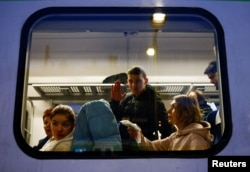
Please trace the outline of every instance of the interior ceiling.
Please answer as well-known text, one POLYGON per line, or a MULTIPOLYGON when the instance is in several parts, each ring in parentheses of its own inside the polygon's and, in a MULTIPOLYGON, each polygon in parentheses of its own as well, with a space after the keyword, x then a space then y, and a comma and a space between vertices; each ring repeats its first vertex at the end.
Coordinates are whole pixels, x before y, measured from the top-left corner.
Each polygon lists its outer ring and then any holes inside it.
MULTIPOLYGON (((154 12, 156 9, 151 10, 147 9, 135 11, 136 13, 131 13, 132 10, 128 8, 126 13, 119 12, 114 14, 108 12, 102 13, 101 10, 94 13, 93 12, 80 14, 70 14, 50 15, 46 16, 41 20, 35 24, 32 31, 33 35, 33 39, 39 39, 40 41, 43 39, 62 39, 62 43, 66 39, 77 39, 86 40, 87 44, 83 46, 79 43, 74 45, 74 48, 77 49, 79 44, 79 51, 81 48, 85 52, 97 50, 103 52, 110 47, 120 50, 124 49, 124 44, 119 44, 120 37, 125 39, 123 40, 135 39, 141 47, 144 47, 156 37, 159 45, 166 45, 161 51, 177 50, 183 48, 194 50, 202 50, 207 49, 211 50, 211 40, 214 41, 214 26, 204 18, 198 15, 171 13, 167 13, 166 21, 161 25, 152 24, 152 17, 150 12, 154 12), (143 39, 142 43, 139 39, 143 39)), ((35 51, 36 50, 40 49, 34 46, 35 51)), ((126 9, 120 9, 126 12, 126 9)))
MULTIPOLYGON (((41 32, 34 32, 33 35, 33 41, 34 43, 32 49, 37 52, 45 49, 41 49, 42 43, 47 40, 53 41, 60 40, 60 44, 53 45, 53 49, 56 50, 62 48, 66 49, 69 51, 100 52, 105 52, 112 48, 116 51, 122 51, 126 50, 127 43, 129 42, 131 48, 134 47, 138 47, 138 49, 142 49, 142 47, 146 47, 153 43, 154 33, 150 32, 136 32, 130 33, 125 36, 123 32, 69 32, 65 33, 57 32, 53 33, 51 32, 47 33, 41 32), (71 42, 75 42, 74 46, 69 44, 71 42)), ((157 32, 157 43, 160 48, 161 53, 167 53, 173 51, 189 50, 190 51, 211 51, 212 46, 214 42, 214 34, 210 32, 200 32, 196 33, 180 32, 157 32)))
MULTIPOLYGON (((86 42, 83 47, 82 43, 77 42, 71 49, 87 52, 97 51, 104 52, 110 47, 116 47, 113 49, 124 50, 124 44, 120 43, 121 38, 126 41, 133 39, 135 40, 137 46, 144 47, 148 46, 148 42, 153 42, 154 36, 157 40, 159 45, 164 45, 160 52, 172 50, 177 51, 185 48, 190 51, 194 50, 199 51, 207 49, 207 51, 211 51, 211 40, 213 45, 214 35, 214 27, 207 20, 202 17, 197 15, 168 13, 164 24, 156 25, 151 22, 152 17, 149 9, 135 11, 135 14, 131 13, 132 10, 128 8, 126 13, 117 13, 113 14, 108 12, 103 13, 98 11, 95 13, 72 14, 48 15, 34 25, 32 32, 32 39, 39 39, 40 42, 44 39, 53 41, 53 39, 61 39, 60 47, 64 47, 63 42, 70 41, 70 39, 80 39, 86 42)), ((39 47, 33 46, 34 51, 39 51, 39 47)), ((67 48, 66 43, 64 48, 67 48)), ((155 8, 151 11, 154 12, 155 8)), ((37 46, 41 46, 38 43, 37 46)))
MULTIPOLYGON (((48 40, 61 39, 62 41, 54 46, 54 50, 58 48, 58 52, 62 52, 62 47, 65 52, 69 47, 69 51, 82 51, 87 52, 96 51, 105 52, 108 46, 117 49, 124 49, 124 44, 119 45, 116 38, 124 38, 124 40, 132 39, 137 40, 143 40, 140 44, 135 44, 145 47, 147 42, 144 40, 148 39, 151 43, 156 32, 158 35, 158 45, 164 45, 164 49, 160 50, 169 54, 169 50, 177 52, 181 50, 211 52, 211 48, 214 42, 214 27, 207 21, 200 17, 189 15, 169 15, 165 24, 157 29, 153 26, 150 20, 150 16, 116 16, 112 15, 96 16, 92 15, 93 16, 49 16, 36 24, 33 29, 32 34, 33 43, 32 51, 43 54, 44 48, 41 49, 40 45, 43 40, 48 40), (85 44, 64 45, 65 40, 85 40, 85 44), (108 38, 109 42, 105 42, 108 38)), ((73 97, 81 99, 82 96, 109 96, 109 86, 101 84, 97 85, 75 85, 71 84, 67 85, 63 84, 53 85, 32 85, 34 83, 30 83, 39 94, 36 98, 50 98, 57 99, 73 97)), ((186 93, 191 89, 196 87, 204 92, 208 96, 218 98, 218 93, 212 84, 206 84, 194 85, 192 84, 184 85, 173 84, 169 85, 154 85, 161 94, 174 95, 182 93, 186 93)), ((44 75, 46 72, 44 69, 44 75)))

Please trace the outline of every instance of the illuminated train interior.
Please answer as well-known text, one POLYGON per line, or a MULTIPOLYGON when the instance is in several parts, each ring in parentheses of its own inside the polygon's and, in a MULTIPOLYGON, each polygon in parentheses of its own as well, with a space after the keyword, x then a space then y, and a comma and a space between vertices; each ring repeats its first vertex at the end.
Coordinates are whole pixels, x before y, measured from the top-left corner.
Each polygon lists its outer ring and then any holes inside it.
MULTIPOLYGON (((127 72, 128 68, 137 65, 142 66, 145 70, 150 83, 159 93, 167 109, 173 96, 180 94, 186 94, 195 89, 202 90, 208 102, 213 102, 219 104, 223 107, 221 89, 217 90, 204 73, 204 70, 211 61, 215 60, 219 61, 218 46, 218 34, 216 28, 210 21, 203 17, 196 14, 167 12, 163 22, 153 22, 152 12, 148 12, 142 13, 133 13, 119 12, 118 16, 107 12, 103 14, 99 13, 67 14, 63 15, 55 14, 45 16, 36 22, 31 29, 27 47, 27 56, 25 69, 24 98, 21 126, 21 132, 27 143, 31 146, 37 145, 39 139, 45 136, 43 130, 42 116, 44 110, 57 104, 67 104, 73 107, 77 114, 81 105, 91 100, 102 99, 110 100, 110 90, 113 83, 103 83, 105 78, 112 75, 127 72), (150 47, 153 51, 152 54, 146 54, 150 47)), ((123 91, 129 92, 129 90, 126 84, 122 84, 123 91)), ((222 121, 224 119, 222 111, 222 121)))

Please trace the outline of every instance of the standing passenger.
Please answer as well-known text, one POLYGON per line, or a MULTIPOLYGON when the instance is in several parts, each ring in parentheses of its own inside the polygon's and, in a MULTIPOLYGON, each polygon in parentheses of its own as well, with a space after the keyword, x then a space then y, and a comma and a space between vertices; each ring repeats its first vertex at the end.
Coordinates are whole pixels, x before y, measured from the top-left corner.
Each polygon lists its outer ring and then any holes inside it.
MULTIPOLYGON (((209 121, 212 127, 217 129, 213 131, 215 137, 214 142, 215 144, 219 142, 223 134, 222 130, 221 121, 220 111, 220 107, 221 106, 217 105, 217 110, 214 111, 210 113, 207 117, 207 121, 209 121)), ((207 67, 204 72, 204 74, 206 74, 210 80, 210 83, 213 83, 218 91, 219 87, 218 82, 218 80, 217 61, 211 61, 207 67)))
POLYGON ((213 83, 218 91, 218 79, 217 66, 217 62, 215 61, 211 61, 205 70, 204 73, 205 74, 207 75, 210 81, 210 83, 213 83))
MULTIPOLYGON (((137 123, 141 128, 144 135, 150 139, 154 140, 158 138, 158 130, 163 138, 167 136, 172 132, 172 126, 169 125, 166 118, 166 110, 164 104, 161 99, 159 94, 155 91, 153 87, 148 84, 148 79, 144 70, 144 69, 138 66, 136 66, 127 71, 127 75, 128 79, 127 80, 128 86, 131 92, 132 93, 121 93, 121 87, 119 79, 116 81, 112 87, 111 94, 111 107, 116 117, 117 121, 125 120, 129 120, 134 123, 137 123)), ((127 128, 121 125, 120 130, 123 143, 124 150, 135 150, 129 146, 133 144, 127 132, 127 128)))

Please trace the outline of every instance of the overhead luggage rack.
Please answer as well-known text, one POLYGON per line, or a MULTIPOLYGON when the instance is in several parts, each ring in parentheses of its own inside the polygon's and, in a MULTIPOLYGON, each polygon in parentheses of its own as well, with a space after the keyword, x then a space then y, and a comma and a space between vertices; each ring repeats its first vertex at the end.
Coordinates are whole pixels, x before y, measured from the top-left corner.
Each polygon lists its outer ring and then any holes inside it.
MULTIPOLYGON (((71 96, 76 97, 74 96, 79 96, 90 95, 88 96, 95 95, 101 95, 110 94, 112 84, 32 84, 33 88, 38 92, 41 97, 51 97, 62 96, 60 97, 68 96, 66 97, 71 96)), ((126 88, 126 86, 122 85, 121 87, 125 92, 126 88)))
MULTIPOLYGON (((89 99, 110 98, 111 88, 113 84, 107 84, 100 83, 96 84, 30 84, 34 88, 40 97, 36 96, 36 97, 31 95, 30 98, 37 99, 47 98, 52 99, 76 99, 81 98, 79 99, 85 98, 89 99)), ((179 83, 150 83, 150 85, 154 87, 158 93, 164 97, 166 96, 169 98, 176 95, 180 94, 184 94, 188 93, 191 89, 198 89, 203 91, 204 95, 213 98, 218 98, 218 92, 215 87, 211 84, 201 84, 179 83)), ((121 86, 122 92, 129 92, 129 89, 127 85, 122 84, 121 86)))
POLYGON ((192 84, 187 84, 183 83, 179 84, 164 84, 160 83, 162 84, 149 84, 152 86, 156 89, 157 92, 163 95, 173 96, 179 94, 185 94, 189 89, 191 85, 192 84))

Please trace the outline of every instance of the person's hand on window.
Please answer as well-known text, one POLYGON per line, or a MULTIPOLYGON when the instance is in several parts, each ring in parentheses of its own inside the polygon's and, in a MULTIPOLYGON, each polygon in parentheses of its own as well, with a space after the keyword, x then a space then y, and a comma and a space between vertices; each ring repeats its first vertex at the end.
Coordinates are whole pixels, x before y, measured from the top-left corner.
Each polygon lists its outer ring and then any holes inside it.
POLYGON ((125 97, 126 93, 121 93, 121 83, 118 79, 117 82, 116 80, 113 86, 112 84, 111 91, 111 98, 116 101, 119 101, 125 97))

